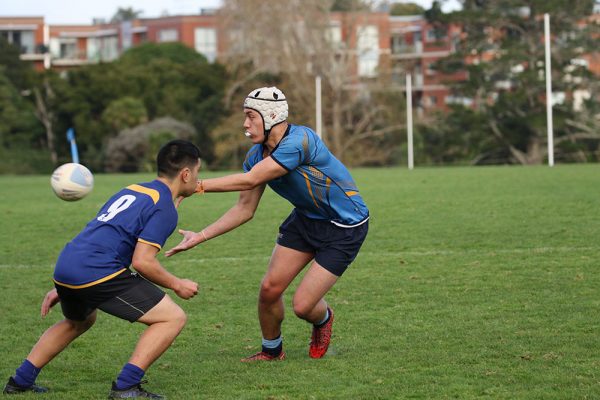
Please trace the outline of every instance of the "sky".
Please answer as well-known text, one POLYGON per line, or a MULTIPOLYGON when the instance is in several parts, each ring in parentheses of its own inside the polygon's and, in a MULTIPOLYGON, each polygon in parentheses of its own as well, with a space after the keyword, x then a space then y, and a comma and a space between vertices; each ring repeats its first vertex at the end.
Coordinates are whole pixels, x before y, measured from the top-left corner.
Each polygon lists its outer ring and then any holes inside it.
MULTIPOLYGON (((102 18, 109 20, 115 13, 119 7, 124 8, 132 7, 136 10, 143 10, 142 17, 149 18, 162 16, 166 11, 169 15, 198 14, 201 8, 214 8, 220 6, 222 0, 145 0, 141 1, 119 0, 0 0, 0 16, 43 16, 47 24, 90 24, 93 18, 102 18)), ((443 6, 444 11, 457 8, 458 0, 446 0, 447 4, 443 6)), ((433 0, 410 0, 428 9, 433 0)))

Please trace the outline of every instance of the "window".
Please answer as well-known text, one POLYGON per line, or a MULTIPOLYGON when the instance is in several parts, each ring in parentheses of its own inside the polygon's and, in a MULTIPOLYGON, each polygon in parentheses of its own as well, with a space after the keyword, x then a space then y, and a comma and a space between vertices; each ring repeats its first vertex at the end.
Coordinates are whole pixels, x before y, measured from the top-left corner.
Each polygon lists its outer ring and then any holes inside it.
POLYGON ((52 38, 50 44, 51 52, 53 57, 63 59, 72 59, 76 58, 77 48, 76 38, 52 38))
POLYGON ((426 62, 425 65, 425 74, 429 76, 434 75, 437 73, 436 68, 436 62, 426 62))
POLYGON ((446 39, 447 35, 447 32, 442 28, 431 28, 426 31, 426 40, 429 42, 434 42, 446 39))
POLYGON ((359 27, 357 33, 358 39, 357 43, 358 57, 358 72, 360 77, 374 77, 376 76, 379 59, 379 36, 377 27, 373 25, 368 25, 359 27))
POLYGON ((5 31, 1 31, 0 34, 3 38, 13 45, 19 48, 22 54, 31 54, 35 53, 35 45, 34 32, 29 30, 19 31, 12 31, 9 30, 5 31))
POLYGON ((342 47, 342 33, 340 24, 336 22, 332 22, 327 29, 326 33, 326 37, 328 41, 332 46, 334 48, 338 49, 342 47))
POLYGON ((205 56, 209 62, 213 63, 216 59, 217 53, 217 36, 216 29, 212 28, 195 28, 195 48, 197 52, 205 56))
POLYGON ((421 32, 414 32, 413 37, 414 45, 416 54, 417 53, 422 53, 423 51, 422 35, 421 32))
POLYGON ((87 43, 87 59, 91 61, 95 61, 99 60, 99 40, 95 38, 88 38, 87 43))
POLYGON ((403 35, 395 35, 391 36, 391 50, 392 54, 398 54, 408 52, 408 47, 406 43, 405 39, 403 35))
POLYGON ((158 32, 158 42, 171 42, 178 41, 178 31, 175 29, 163 29, 158 32))
POLYGON ((106 36, 99 39, 100 45, 100 59, 103 61, 112 61, 118 58, 118 36, 106 36))

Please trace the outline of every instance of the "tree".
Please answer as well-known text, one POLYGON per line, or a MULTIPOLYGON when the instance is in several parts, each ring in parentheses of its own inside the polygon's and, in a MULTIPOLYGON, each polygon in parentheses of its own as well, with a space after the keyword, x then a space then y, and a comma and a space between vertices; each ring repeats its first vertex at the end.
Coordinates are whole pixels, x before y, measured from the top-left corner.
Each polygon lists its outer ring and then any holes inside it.
POLYGON ((425 10, 419 5, 415 3, 394 3, 391 7, 390 11, 390 15, 396 16, 409 15, 423 15, 425 10))
POLYGON ((161 145, 168 141, 176 138, 189 140, 193 138, 196 133, 194 127, 189 124, 171 118, 165 117, 135 127, 130 129, 125 129, 119 133, 116 137, 109 139, 106 149, 105 168, 106 172, 149 172, 154 170, 155 164, 155 157, 161 145))
POLYGON ((596 51, 595 39, 598 34, 598 25, 589 22, 585 28, 581 24, 593 11, 594 1, 540 0, 464 0, 462 11, 447 15, 429 15, 435 23, 460 23, 465 31, 456 54, 441 64, 440 68, 449 72, 457 66, 468 69, 469 79, 453 87, 454 95, 472 99, 483 125, 482 130, 494 140, 481 147, 479 161, 485 162, 485 154, 491 154, 497 159, 498 154, 506 154, 504 162, 526 164, 541 164, 546 156, 546 107, 544 71, 543 14, 548 12, 551 17, 552 45, 552 80, 554 93, 564 94, 564 101, 554 107, 554 131, 558 159, 585 159, 581 152, 588 144, 578 144, 581 140, 600 139, 598 132, 600 121, 593 115, 598 99, 593 97, 576 111, 573 101, 576 94, 585 91, 592 94, 598 94, 598 80, 581 63, 585 55, 596 51))
MULTIPOLYGON (((226 0, 222 9, 227 27, 234 35, 225 64, 232 79, 225 103, 240 105, 245 94, 258 84, 279 85, 285 91, 291 106, 290 121, 298 120, 310 125, 314 121, 315 75, 322 78, 323 89, 324 139, 336 156, 351 165, 356 165, 389 160, 394 147, 386 145, 404 126, 394 122, 393 118, 398 116, 399 103, 390 103, 388 94, 375 92, 376 80, 360 80, 355 70, 357 50, 353 39, 361 24, 369 24, 370 13, 348 13, 343 16, 341 29, 345 34, 340 42, 331 33, 331 20, 329 11, 335 2, 315 0, 289 0, 267 3, 257 0, 226 0), (283 22, 281 16, 292 16, 283 22), (237 95, 236 102, 230 100, 237 95)), ((236 139, 240 137, 237 132, 232 134, 236 139)))
POLYGON ((143 10, 135 10, 131 7, 123 8, 119 7, 118 9, 111 19, 109 23, 118 23, 126 21, 130 21, 139 18, 143 14, 143 10))
POLYGON ((34 71, 30 64, 23 62, 20 58, 20 49, 16 46, 8 42, 4 37, 0 36, 0 66, 4 66, 4 74, 15 87, 20 90, 30 90, 33 83, 34 71))
POLYGON ((130 128, 147 122, 148 118, 146 108, 141 100, 129 96, 125 96, 116 100, 112 101, 102 113, 102 119, 105 124, 112 127, 114 132, 118 132, 126 128, 130 128))
POLYGON ((333 12, 342 12, 363 11, 368 11, 371 5, 367 2, 362 0, 333 0, 331 3, 330 10, 333 12))
MULTIPOLYGON (((50 109, 54 114, 54 128, 56 132, 63 132, 72 127, 76 131, 82 159, 95 170, 101 170, 104 166, 104 150, 108 140, 123 128, 162 117, 170 117, 193 125, 195 129, 195 141, 202 144, 203 154, 208 163, 212 161, 212 143, 209 133, 224 113, 221 102, 225 78, 225 73, 221 65, 208 63, 205 58, 186 46, 171 44, 148 44, 130 49, 118 61, 87 66, 72 70, 65 77, 52 85, 54 96, 50 109)), ((58 149, 67 149, 63 135, 58 135, 56 140, 58 149)))

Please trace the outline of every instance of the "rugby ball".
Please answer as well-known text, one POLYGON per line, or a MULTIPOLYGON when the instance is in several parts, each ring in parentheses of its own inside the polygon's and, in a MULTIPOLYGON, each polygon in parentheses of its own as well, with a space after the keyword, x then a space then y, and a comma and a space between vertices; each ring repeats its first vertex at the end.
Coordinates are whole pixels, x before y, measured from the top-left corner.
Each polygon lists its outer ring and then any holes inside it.
POLYGON ((62 165, 55 170, 51 177, 51 185, 54 192, 60 199, 67 201, 75 201, 81 199, 91 192, 93 185, 93 175, 85 166, 75 163, 68 163, 62 165))

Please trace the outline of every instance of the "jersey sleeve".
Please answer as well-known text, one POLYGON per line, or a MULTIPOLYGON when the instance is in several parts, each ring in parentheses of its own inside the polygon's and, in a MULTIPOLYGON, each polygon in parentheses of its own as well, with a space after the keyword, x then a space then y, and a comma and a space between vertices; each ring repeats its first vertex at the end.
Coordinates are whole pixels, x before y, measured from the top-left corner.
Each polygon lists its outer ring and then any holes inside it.
POLYGON ((271 154, 272 159, 289 171, 296 169, 299 166, 310 162, 310 149, 309 151, 310 144, 309 135, 305 132, 299 135, 287 136, 271 154))
POLYGON ((177 216, 176 212, 170 212, 169 210, 157 209, 149 218, 139 235, 138 241, 157 247, 160 250, 164 245, 169 236, 172 234, 177 224, 177 216))
POLYGON ((243 164, 243 168, 244 172, 249 172, 255 164, 259 162, 260 161, 259 157, 261 153, 262 149, 262 145, 256 145, 252 147, 251 147, 249 151, 247 153, 243 164))

